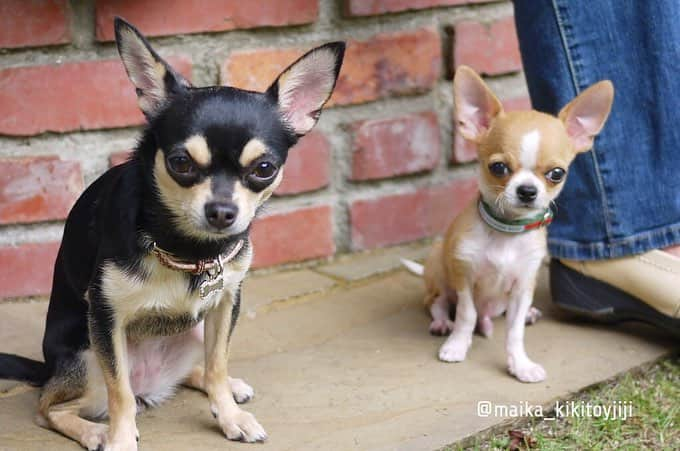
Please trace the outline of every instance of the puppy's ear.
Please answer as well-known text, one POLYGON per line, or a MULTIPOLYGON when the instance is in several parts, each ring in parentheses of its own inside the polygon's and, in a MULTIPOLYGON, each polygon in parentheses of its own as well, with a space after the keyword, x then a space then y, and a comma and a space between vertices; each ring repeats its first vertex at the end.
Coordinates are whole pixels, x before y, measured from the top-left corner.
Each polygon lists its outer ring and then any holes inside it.
POLYGON ((601 131, 611 110, 614 96, 613 84, 608 80, 603 80, 591 86, 566 105, 560 112, 558 116, 564 124, 568 135, 576 152, 583 152, 592 148, 595 136, 601 131))
POLYGON ((299 137, 310 131, 316 123, 319 117, 323 106, 332 94, 343 60, 345 49, 345 42, 332 42, 313 49, 301 57, 281 73, 276 80, 267 90, 267 94, 278 103, 279 108, 284 120, 299 137))
POLYGON ((501 103, 475 71, 467 66, 459 66, 455 74, 453 83, 456 117, 458 130, 463 137, 474 142, 479 142, 489 128, 493 119, 503 112, 501 103))
POLYGON ((158 112, 168 98, 185 90, 190 84, 155 52, 140 32, 132 25, 119 17, 114 20, 115 37, 119 53, 128 75, 137 92, 139 107, 148 118, 158 112))

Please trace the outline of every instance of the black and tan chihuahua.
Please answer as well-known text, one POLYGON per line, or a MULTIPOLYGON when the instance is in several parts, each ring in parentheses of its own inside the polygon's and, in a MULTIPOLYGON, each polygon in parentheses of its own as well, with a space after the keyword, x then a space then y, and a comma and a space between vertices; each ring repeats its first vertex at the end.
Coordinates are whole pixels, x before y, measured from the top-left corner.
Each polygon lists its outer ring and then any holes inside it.
POLYGON ((69 214, 56 263, 43 343, 44 363, 13 355, 0 354, 0 378, 23 380, 43 387, 39 403, 38 422, 71 438, 90 450, 136 450, 139 437, 134 416, 141 407, 156 405, 170 396, 180 383, 207 392, 211 410, 228 439, 252 442, 266 440, 266 432, 253 416, 236 405, 251 398, 254 390, 242 380, 228 377, 227 364, 230 338, 239 314, 241 283, 253 258, 248 229, 259 208, 280 183, 289 148, 313 128, 336 83, 344 55, 344 42, 333 42, 311 50, 282 72, 264 94, 221 86, 195 88, 160 57, 135 27, 117 17, 114 24, 118 50, 148 123, 129 162, 108 170, 83 193, 69 214), (109 415, 109 426, 92 421, 109 415))

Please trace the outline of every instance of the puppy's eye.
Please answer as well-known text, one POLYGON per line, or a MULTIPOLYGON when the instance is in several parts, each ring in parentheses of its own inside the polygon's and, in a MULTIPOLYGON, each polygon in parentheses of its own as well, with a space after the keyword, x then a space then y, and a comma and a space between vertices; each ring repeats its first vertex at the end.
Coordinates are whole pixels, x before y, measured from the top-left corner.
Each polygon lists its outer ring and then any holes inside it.
POLYGON ((494 176, 499 177, 503 177, 507 176, 510 172, 510 170, 508 166, 504 163, 500 162, 496 162, 489 165, 489 170, 494 176))
POLYGON ((191 159, 184 155, 176 155, 178 156, 173 156, 168 159, 168 164, 173 172, 184 175, 189 175, 193 173, 195 169, 194 165, 191 159))
POLYGON ((551 182, 556 184, 561 182, 565 176, 567 172, 563 169, 558 167, 552 169, 545 174, 546 179, 547 179, 551 182))
POLYGON ((258 179, 265 180, 270 178, 274 175, 276 171, 276 167, 271 163, 264 161, 266 162, 261 162, 256 165, 251 174, 258 179))

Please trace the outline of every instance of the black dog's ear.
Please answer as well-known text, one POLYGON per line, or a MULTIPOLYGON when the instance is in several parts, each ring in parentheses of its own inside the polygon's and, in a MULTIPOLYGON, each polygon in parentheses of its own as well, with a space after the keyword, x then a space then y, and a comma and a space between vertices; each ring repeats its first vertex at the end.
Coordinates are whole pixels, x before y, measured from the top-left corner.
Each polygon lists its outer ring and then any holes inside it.
POLYGON ((139 107, 147 117, 153 116, 170 96, 181 92, 190 86, 189 82, 185 79, 158 55, 139 31, 132 25, 121 18, 117 16, 114 20, 115 37, 119 53, 128 75, 137 92, 139 107))
POLYGON ((332 42, 310 50, 281 73, 276 80, 267 90, 267 94, 277 102, 284 120, 294 131, 299 137, 307 133, 315 126, 323 106, 332 94, 343 60, 345 49, 345 42, 332 42))

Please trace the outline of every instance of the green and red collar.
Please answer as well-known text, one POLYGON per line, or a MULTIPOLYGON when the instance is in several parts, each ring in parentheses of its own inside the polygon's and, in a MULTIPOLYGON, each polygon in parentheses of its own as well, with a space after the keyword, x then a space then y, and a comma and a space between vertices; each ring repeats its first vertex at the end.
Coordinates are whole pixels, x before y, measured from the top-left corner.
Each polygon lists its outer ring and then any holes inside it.
POLYGON ((494 214, 490 206, 481 199, 479 199, 478 206, 479 213, 485 223, 495 230, 506 233, 521 233, 539 228, 547 225, 551 223, 553 219, 553 214, 551 209, 547 208, 541 213, 535 216, 526 219, 514 220, 508 220, 499 217, 494 214))

